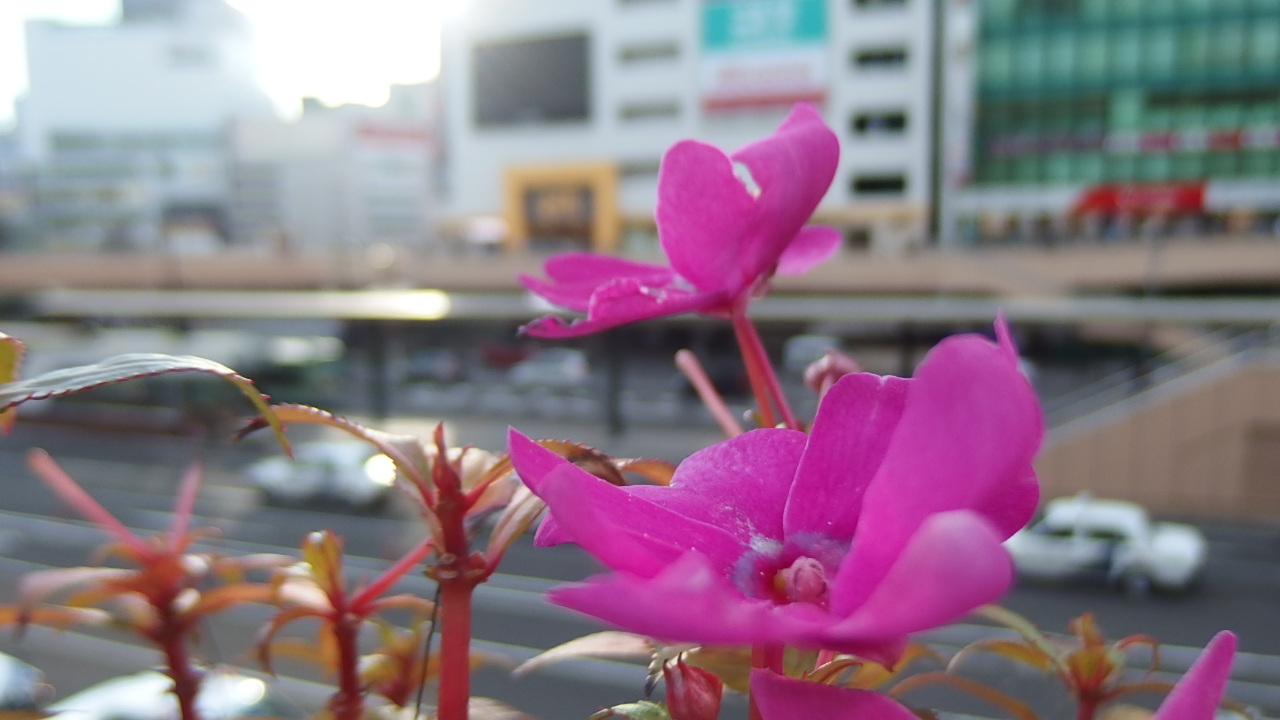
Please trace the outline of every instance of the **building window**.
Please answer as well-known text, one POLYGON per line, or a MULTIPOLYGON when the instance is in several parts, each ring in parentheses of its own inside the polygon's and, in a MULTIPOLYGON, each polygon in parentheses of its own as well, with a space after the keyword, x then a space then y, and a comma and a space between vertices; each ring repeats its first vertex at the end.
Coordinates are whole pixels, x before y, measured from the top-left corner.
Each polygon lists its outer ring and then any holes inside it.
POLYGON ((619 174, 624 179, 656 178, 660 168, 660 159, 658 158, 643 160, 625 160, 619 163, 619 174))
POLYGON ((671 100, 669 101, 642 101, 622 104, 619 109, 619 118, 625 121, 664 118, 674 118, 679 116, 680 107, 677 101, 671 100))
POLYGON ((856 135, 898 135, 905 132, 907 125, 907 116, 906 111, 887 111, 860 113, 853 116, 851 122, 852 131, 856 135))
POLYGON ((854 66, 860 69, 880 69, 897 68, 905 66, 908 55, 907 48, 900 46, 894 47, 883 47, 857 50, 853 52, 851 59, 854 66))
POLYGON ((907 6, 907 0, 851 0, 851 3, 854 8, 859 10, 889 8, 901 8, 907 6))
POLYGON ((904 193, 906 188, 906 180, 903 174, 877 174, 875 175, 857 175, 853 177, 850 184, 851 190, 854 195, 900 195, 904 193))
POLYGON ((678 58, 680 54, 680 47, 677 41, 660 41, 656 42, 635 43, 619 47, 618 56, 619 62, 623 64, 662 60, 673 60, 678 58))

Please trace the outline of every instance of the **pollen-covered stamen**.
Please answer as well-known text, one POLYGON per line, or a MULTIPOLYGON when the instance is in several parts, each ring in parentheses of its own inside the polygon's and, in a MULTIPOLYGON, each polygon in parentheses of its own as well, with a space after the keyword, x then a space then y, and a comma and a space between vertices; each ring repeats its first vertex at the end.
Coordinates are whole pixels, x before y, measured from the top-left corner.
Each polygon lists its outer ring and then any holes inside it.
POLYGON ((790 602, 807 602, 826 608, 828 601, 828 582, 823 565, 816 559, 801 556, 789 566, 778 571, 773 580, 775 589, 790 602))

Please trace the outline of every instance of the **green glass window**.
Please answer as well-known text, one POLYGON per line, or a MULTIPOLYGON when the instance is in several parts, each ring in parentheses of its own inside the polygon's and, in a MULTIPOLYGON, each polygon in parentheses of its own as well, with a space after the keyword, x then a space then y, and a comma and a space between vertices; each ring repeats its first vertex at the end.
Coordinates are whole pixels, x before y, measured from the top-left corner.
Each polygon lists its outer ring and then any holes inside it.
POLYGON ((1148 182, 1162 181, 1167 180, 1171 177, 1172 169, 1172 157, 1166 153, 1154 153, 1138 157, 1138 179, 1148 182))
POLYGON ((1109 56, 1107 38, 1102 31, 1092 31, 1080 35, 1077 65, 1080 80, 1085 82, 1098 81, 1108 76, 1109 56))
POLYGON ((1179 54, 1177 31, 1173 26, 1154 27, 1146 31, 1145 42, 1145 76, 1150 79, 1160 79, 1174 77, 1177 73, 1179 54))

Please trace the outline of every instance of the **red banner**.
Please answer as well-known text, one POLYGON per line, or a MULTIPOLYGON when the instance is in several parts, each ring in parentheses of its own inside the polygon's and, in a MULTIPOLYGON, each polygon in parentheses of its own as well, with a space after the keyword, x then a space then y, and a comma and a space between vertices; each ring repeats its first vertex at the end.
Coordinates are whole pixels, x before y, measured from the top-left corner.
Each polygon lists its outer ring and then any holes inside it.
POLYGON ((1185 214, 1203 212, 1205 187, 1203 182, 1179 183, 1125 184, 1104 184, 1087 188, 1076 201, 1072 212, 1079 214, 1097 213, 1102 214, 1185 214))

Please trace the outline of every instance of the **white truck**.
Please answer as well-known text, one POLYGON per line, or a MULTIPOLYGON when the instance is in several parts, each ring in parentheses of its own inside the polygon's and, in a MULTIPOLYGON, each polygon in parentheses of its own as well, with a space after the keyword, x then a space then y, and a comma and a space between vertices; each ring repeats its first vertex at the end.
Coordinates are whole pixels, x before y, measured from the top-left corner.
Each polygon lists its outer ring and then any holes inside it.
POLYGON ((1094 498, 1083 493, 1073 497, 1056 499, 1047 503, 1042 517, 1008 539, 1005 543, 1020 576, 1045 580, 1085 579, 1109 583, 1134 596, 1146 595, 1152 588, 1185 592, 1201 578, 1207 559, 1207 541, 1196 527, 1178 523, 1152 522, 1144 509, 1135 503, 1094 498))

